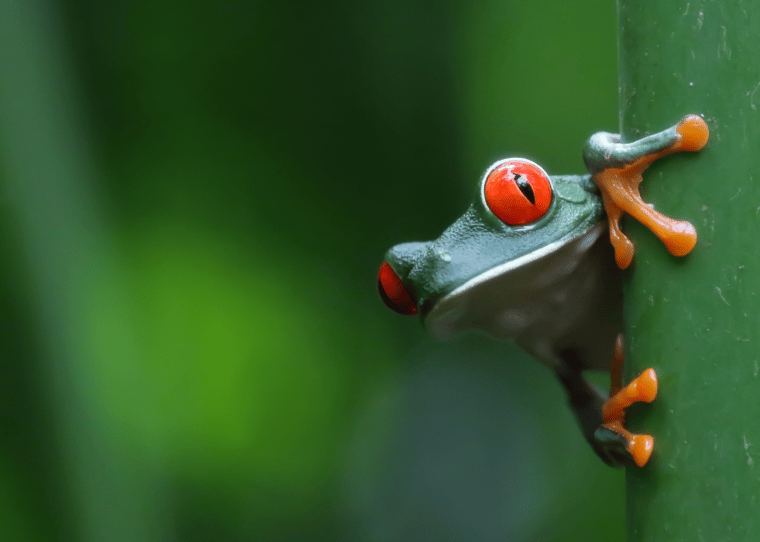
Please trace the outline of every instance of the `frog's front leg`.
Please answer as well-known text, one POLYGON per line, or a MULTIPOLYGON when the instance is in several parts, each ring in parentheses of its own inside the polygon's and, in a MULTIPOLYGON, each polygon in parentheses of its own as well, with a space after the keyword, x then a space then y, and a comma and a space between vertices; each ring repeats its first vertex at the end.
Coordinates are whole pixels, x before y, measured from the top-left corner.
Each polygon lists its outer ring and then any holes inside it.
POLYGON ((594 181, 601 190, 609 221, 611 241, 614 247, 616 262, 620 268, 627 268, 632 261, 634 246, 619 228, 619 221, 623 213, 627 212, 658 236, 672 255, 681 256, 688 254, 696 243, 696 231, 689 222, 674 220, 654 210, 641 199, 638 186, 642 179, 642 173, 652 162, 668 154, 684 151, 699 151, 706 143, 710 134, 705 121, 696 115, 689 115, 676 125, 661 132, 630 143, 622 143, 619 135, 602 132, 595 134, 590 138, 584 151, 584 161, 594 181))

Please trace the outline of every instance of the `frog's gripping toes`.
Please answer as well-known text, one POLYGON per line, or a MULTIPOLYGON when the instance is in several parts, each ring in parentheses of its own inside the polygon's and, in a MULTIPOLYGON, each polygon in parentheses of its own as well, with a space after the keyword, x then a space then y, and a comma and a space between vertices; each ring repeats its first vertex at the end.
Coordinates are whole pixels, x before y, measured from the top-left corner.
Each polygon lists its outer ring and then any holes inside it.
POLYGON ((590 138, 584 151, 584 161, 594 181, 601 191, 609 222, 610 238, 614 248, 617 265, 622 269, 627 268, 633 259, 634 245, 620 230, 619 221, 625 211, 648 228, 663 242, 670 253, 676 256, 683 256, 689 253, 696 244, 697 234, 691 223, 672 219, 654 210, 641 199, 638 186, 642 179, 642 174, 651 163, 666 155, 683 151, 698 151, 704 147, 709 137, 709 130, 704 120, 696 115, 689 115, 670 128, 631 143, 622 143, 619 135, 602 132, 596 134, 590 138))
POLYGON ((651 435, 633 434, 626 430, 624 426, 625 418, 625 409, 637 402, 651 403, 656 398, 658 385, 655 371, 651 368, 646 370, 624 388, 622 388, 623 342, 622 335, 619 335, 615 345, 615 353, 611 365, 611 386, 610 399, 605 402, 602 408, 602 413, 604 422, 594 435, 600 446, 605 451, 613 463, 625 462, 627 458, 631 458, 637 466, 642 467, 647 463, 653 450, 654 439, 651 435))

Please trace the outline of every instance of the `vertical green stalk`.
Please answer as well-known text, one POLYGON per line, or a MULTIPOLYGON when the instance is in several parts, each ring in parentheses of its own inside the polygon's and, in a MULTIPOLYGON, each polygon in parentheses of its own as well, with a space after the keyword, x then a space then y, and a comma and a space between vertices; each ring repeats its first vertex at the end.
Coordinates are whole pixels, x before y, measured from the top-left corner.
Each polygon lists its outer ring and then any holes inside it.
POLYGON ((649 366, 656 368, 660 383, 659 396, 652 405, 631 410, 630 423, 635 430, 655 435, 656 457, 644 468, 627 471, 627 528, 630 541, 743 541, 760 539, 760 285, 760 87, 760 4, 753 2, 620 0, 620 129, 629 140, 657 131, 690 113, 703 114, 711 131, 710 141, 702 153, 674 156, 653 166, 645 175, 641 193, 662 212, 676 218, 691 220, 700 238, 692 254, 684 259, 673 258, 645 229, 629 221, 626 226, 637 246, 636 260, 627 285, 626 304, 629 376, 649 366))

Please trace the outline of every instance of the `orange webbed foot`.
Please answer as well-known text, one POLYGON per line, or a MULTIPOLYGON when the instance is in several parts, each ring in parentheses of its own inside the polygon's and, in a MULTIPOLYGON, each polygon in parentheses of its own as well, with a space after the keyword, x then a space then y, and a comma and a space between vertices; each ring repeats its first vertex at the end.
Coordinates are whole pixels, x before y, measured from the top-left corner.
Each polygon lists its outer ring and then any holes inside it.
POLYGON ((603 423, 598 432, 600 440, 609 445, 612 452, 611 457, 618 457, 622 456, 623 462, 632 460, 637 466, 642 467, 647 463, 653 451, 654 443, 654 438, 650 435, 630 433, 625 427, 625 410, 634 403, 641 402, 650 403, 656 398, 658 389, 657 377, 655 371, 650 368, 644 371, 635 379, 626 386, 622 388, 622 373, 624 357, 624 346, 622 334, 617 337, 610 371, 611 377, 611 397, 604 404, 602 408, 603 423), (624 447, 626 453, 621 452, 624 447))
POLYGON ((626 449, 633 459, 637 466, 642 467, 647 463, 653 450, 654 439, 650 435, 630 433, 624 426, 625 416, 625 409, 637 402, 651 403, 656 397, 658 384, 655 371, 649 368, 624 388, 610 398, 603 406, 604 427, 622 436, 627 442, 626 449))
MULTIPOLYGON (((695 152, 703 148, 709 137, 709 130, 704 120, 696 115, 688 115, 676 125, 664 131, 628 144, 621 143, 619 135, 600 133, 591 138, 583 156, 595 183, 602 192, 605 208, 609 217, 616 217, 615 223, 625 211, 648 228, 661 240, 672 255, 685 257, 694 247, 697 240, 696 230, 691 223, 670 218, 656 211, 640 198, 639 187, 643 173, 652 162, 668 154, 685 151, 695 152)), ((630 264, 632 257, 630 242, 619 230, 615 232, 611 221, 611 241, 617 254, 631 255, 617 258, 618 267, 624 268, 630 264)))

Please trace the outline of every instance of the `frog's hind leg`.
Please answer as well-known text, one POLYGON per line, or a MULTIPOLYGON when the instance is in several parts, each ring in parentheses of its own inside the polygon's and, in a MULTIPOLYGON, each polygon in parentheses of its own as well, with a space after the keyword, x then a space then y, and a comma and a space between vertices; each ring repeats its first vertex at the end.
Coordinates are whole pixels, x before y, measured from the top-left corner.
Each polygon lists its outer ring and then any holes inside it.
POLYGON ((638 186, 642 180, 642 174, 651 163, 666 155, 682 151, 698 151, 706 144, 709 134, 705 121, 696 115, 689 115, 674 126, 631 143, 622 143, 619 135, 602 132, 595 134, 590 138, 584 151, 584 161, 594 181, 602 192, 605 207, 610 218, 611 241, 615 249, 617 265, 623 269, 631 263, 633 246, 628 238, 620 232, 617 222, 623 212, 627 212, 658 236, 672 255, 681 256, 688 254, 696 243, 696 231, 689 222, 674 220, 654 210, 641 199, 638 186))
MULTIPOLYGON (((605 443, 599 441, 595 434, 603 423, 602 411, 606 398, 603 392, 587 382, 581 371, 576 369, 574 359, 562 355, 563 361, 555 369, 556 375, 565 388, 567 393, 570 406, 578 421, 584 436, 599 457, 607 464, 613 466, 618 466, 621 462, 614 457, 607 453, 605 443)), ((620 449, 625 446, 624 437, 617 435, 610 435, 610 440, 618 440, 617 445, 620 449)))
POLYGON ((646 370, 636 379, 624 388, 622 386, 623 342, 621 334, 615 343, 615 352, 611 365, 611 398, 607 399, 603 393, 585 380, 575 355, 568 351, 560 354, 561 363, 555 368, 555 372, 567 391, 570 404, 577 418, 586 439, 600 458, 610 466, 618 467, 633 464, 644 466, 650 458, 653 448, 653 440, 651 436, 630 433, 624 426, 624 414, 627 407, 636 402, 651 402, 655 398, 657 391, 657 380, 653 369, 646 370))
POLYGON ((623 337, 619 335, 616 342, 615 351, 611 365, 611 397, 602 407, 604 423, 600 426, 595 435, 596 439, 601 442, 610 442, 614 448, 618 446, 621 438, 624 442, 625 450, 639 467, 645 466, 652 454, 654 438, 648 435, 633 434, 626 430, 624 426, 625 409, 637 402, 652 402, 657 394, 657 378, 654 370, 650 368, 645 371, 623 389, 622 385, 623 351, 623 337))
POLYGON ((589 382, 583 377, 580 360, 574 351, 563 351, 558 356, 558 365, 554 367, 556 375, 565 388, 568 396, 569 404, 577 419, 584 436, 595 452, 607 465, 618 467, 631 463, 631 457, 626 449, 628 441, 622 433, 609 430, 605 430, 604 434, 600 434, 600 429, 604 427, 603 409, 608 396, 589 382))

